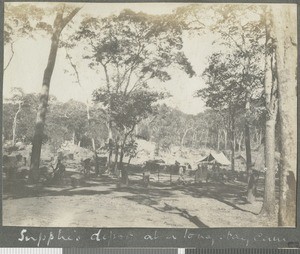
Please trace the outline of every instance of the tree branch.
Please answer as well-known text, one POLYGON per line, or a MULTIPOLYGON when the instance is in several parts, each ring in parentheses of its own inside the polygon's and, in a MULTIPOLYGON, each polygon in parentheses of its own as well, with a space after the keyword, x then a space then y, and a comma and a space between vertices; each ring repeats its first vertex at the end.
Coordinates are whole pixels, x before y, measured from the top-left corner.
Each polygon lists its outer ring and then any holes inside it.
POLYGON ((132 74, 134 70, 138 67, 139 63, 137 62, 138 60, 138 58, 142 52, 145 47, 144 46, 143 44, 142 46, 140 41, 138 41, 139 46, 137 52, 135 56, 136 62, 133 62, 133 64, 131 66, 129 74, 127 79, 127 83, 125 88, 124 90, 124 94, 126 94, 129 86, 130 85, 131 77, 132 74))
MULTIPOLYGON (((142 78, 138 79, 130 90, 127 94, 128 95, 132 93, 132 92, 138 88, 141 83, 141 81, 140 83, 141 79, 142 78)), ((143 84, 144 83, 151 79, 151 76, 143 80, 143 84)))
POLYGON ((105 66, 102 62, 100 62, 103 67, 105 74, 107 86, 108 91, 110 92, 110 82, 108 73, 107 68, 106 64, 105 66))
POLYGON ((15 42, 11 42, 10 44, 11 52, 12 53, 8 62, 4 68, 4 71, 6 71, 6 70, 10 64, 14 55, 15 51, 14 53, 14 45, 13 47, 14 43, 15 42))
POLYGON ((241 51, 242 52, 245 54, 245 51, 244 50, 237 42, 229 33, 224 32, 222 33, 226 34, 226 36, 234 42, 234 43, 241 51))
POLYGON ((72 59, 68 52, 67 48, 65 48, 66 52, 66 57, 69 61, 69 62, 73 69, 76 75, 77 82, 80 87, 82 87, 81 84, 78 71, 76 66, 72 61, 72 59))
POLYGON ((61 30, 65 29, 64 28, 73 18, 82 8, 83 7, 78 7, 74 9, 69 15, 62 19, 62 23, 61 30))

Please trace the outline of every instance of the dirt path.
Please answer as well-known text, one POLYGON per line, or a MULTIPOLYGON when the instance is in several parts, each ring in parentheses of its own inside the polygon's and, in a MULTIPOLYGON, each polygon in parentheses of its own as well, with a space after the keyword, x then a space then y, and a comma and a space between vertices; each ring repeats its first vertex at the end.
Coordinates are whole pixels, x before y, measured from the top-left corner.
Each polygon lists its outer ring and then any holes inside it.
POLYGON ((241 186, 218 184, 209 184, 205 186, 170 186, 159 184, 153 184, 147 189, 141 186, 138 182, 134 182, 130 187, 118 188, 113 180, 100 178, 84 182, 85 186, 75 188, 67 187, 46 187, 38 191, 34 189, 23 195, 7 197, 3 200, 3 226, 31 226, 54 227, 155 227, 172 228, 176 227, 183 228, 208 227, 251 227, 276 226, 275 222, 270 222, 258 216, 261 206, 261 199, 254 204, 244 204, 239 194, 241 186))

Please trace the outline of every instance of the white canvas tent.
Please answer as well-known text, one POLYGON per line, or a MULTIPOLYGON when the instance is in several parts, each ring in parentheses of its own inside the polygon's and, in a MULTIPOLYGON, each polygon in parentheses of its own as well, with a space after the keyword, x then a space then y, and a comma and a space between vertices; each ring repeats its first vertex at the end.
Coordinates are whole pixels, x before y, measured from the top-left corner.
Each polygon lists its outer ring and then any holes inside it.
POLYGON ((223 152, 219 152, 211 151, 208 155, 200 159, 197 163, 198 164, 205 162, 215 162, 221 165, 226 166, 230 165, 231 164, 230 162, 224 154, 223 152))

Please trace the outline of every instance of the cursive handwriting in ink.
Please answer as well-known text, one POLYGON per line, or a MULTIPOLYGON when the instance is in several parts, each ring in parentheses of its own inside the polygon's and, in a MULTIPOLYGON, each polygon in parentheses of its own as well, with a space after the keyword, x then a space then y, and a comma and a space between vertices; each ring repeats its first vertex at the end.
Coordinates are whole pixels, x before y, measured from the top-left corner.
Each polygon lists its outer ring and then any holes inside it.
POLYGON ((286 242, 286 239, 283 237, 271 236, 267 236, 262 233, 257 234, 253 239, 256 242, 268 242, 279 243, 286 242))
POLYGON ((204 240, 209 241, 211 246, 213 246, 215 244, 215 240, 214 237, 213 237, 209 234, 192 233, 187 229, 186 229, 184 234, 183 239, 196 240, 204 240))
POLYGON ((246 247, 249 246, 249 242, 250 242, 249 238, 239 236, 238 234, 235 234, 230 231, 228 231, 227 234, 226 239, 229 240, 236 241, 240 241, 244 242, 246 247))
POLYGON ((107 230, 105 231, 101 229, 100 228, 97 232, 92 234, 90 238, 90 240, 98 242, 106 242, 109 247, 112 240, 113 241, 130 241, 132 238, 133 240, 134 235, 131 233, 130 232, 125 234, 118 233, 112 230, 107 230))
POLYGON ((156 231, 155 229, 154 234, 147 234, 144 236, 144 240, 156 240, 160 238, 158 235, 157 230, 156 231))
POLYGON ((44 232, 40 232, 35 234, 31 233, 26 229, 22 229, 20 233, 20 238, 19 236, 18 241, 23 242, 32 242, 36 243, 36 246, 39 247, 43 245, 44 247, 44 245, 48 247, 51 243, 53 240, 64 241, 78 241, 80 240, 80 236, 76 234, 76 230, 73 231, 73 235, 71 234, 67 234, 63 233, 62 229, 59 229, 57 234, 56 234, 52 231, 44 232))

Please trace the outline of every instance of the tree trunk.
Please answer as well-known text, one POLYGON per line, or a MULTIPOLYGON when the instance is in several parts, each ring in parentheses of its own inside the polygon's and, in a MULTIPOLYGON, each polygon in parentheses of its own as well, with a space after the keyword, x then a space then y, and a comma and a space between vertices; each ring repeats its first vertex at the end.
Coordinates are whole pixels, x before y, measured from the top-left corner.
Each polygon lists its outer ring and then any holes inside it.
POLYGON ((256 147, 260 147, 259 146, 261 143, 261 129, 259 128, 255 128, 255 134, 253 138, 253 145, 254 143, 256 147))
POLYGON ((257 146, 259 146, 262 142, 262 131, 260 128, 258 135, 258 141, 257 146))
POLYGON ((181 150, 184 145, 185 138, 189 130, 193 129, 191 128, 187 128, 189 129, 186 129, 181 140, 180 144, 180 148, 181 150))
POLYGON ((94 151, 95 165, 95 174, 97 177, 100 173, 100 169, 99 164, 98 155, 95 149, 94 151))
POLYGON ((250 97, 249 92, 251 91, 248 91, 246 95, 246 102, 245 129, 245 138, 246 158, 246 164, 248 179, 248 183, 247 200, 250 204, 251 203, 255 201, 255 196, 254 192, 256 187, 251 179, 252 173, 253 175, 252 168, 251 148, 251 143, 250 130, 249 126, 250 124, 248 118, 249 120, 250 112, 250 97))
POLYGON ((96 176, 99 175, 100 171, 99 165, 98 156, 96 149, 95 141, 93 137, 92 140, 92 145, 94 154, 95 164, 95 172, 96 176))
POLYGON ((271 24, 270 15, 269 10, 266 14, 266 34, 265 57, 265 96, 267 113, 266 117, 265 136, 265 160, 266 168, 265 181, 264 200, 262 209, 260 213, 269 217, 273 217, 275 214, 276 202, 275 195, 275 127, 278 109, 277 86, 277 82, 275 78, 274 67, 273 68, 274 60, 274 54, 270 47, 273 45, 271 36, 271 24))
POLYGON ((196 145, 197 133, 198 135, 197 131, 194 131, 193 133, 192 142, 192 146, 193 148, 197 148, 196 145))
POLYGON ((223 130, 224 136, 224 150, 227 150, 227 131, 225 130, 223 130))
MULTIPOLYGON (((94 152, 95 166, 95 172, 96 176, 99 175, 99 164, 98 157, 96 149, 95 140, 92 136, 91 138, 93 151, 94 152)), ((91 130, 91 125, 90 110, 89 103, 90 102, 86 101, 86 105, 87 117, 88 123, 89 135, 93 136, 92 135, 91 130)))
POLYGON ((265 184, 264 201, 262 210, 262 214, 270 215, 274 215, 275 213, 275 206, 276 208, 275 199, 275 126, 276 122, 275 119, 270 119, 266 121, 266 126, 265 149, 265 161, 266 165, 265 184))
POLYGON ((107 68, 106 64, 101 63, 102 66, 105 74, 106 81, 107 91, 109 95, 109 100, 107 112, 108 112, 108 119, 107 123, 108 133, 108 158, 107 165, 108 171, 112 173, 112 167, 111 163, 113 151, 113 147, 114 139, 113 141, 112 122, 112 116, 111 107, 112 103, 111 92, 110 77, 109 77, 107 68))
POLYGON ((158 140, 155 144, 155 149, 154 154, 155 156, 159 156, 160 154, 160 141, 158 140))
POLYGON ((217 149, 219 152, 220 148, 220 131, 218 128, 217 141, 217 149))
POLYGON ((10 43, 11 56, 10 57, 7 63, 3 69, 3 72, 5 72, 9 66, 14 56, 14 52, 15 54, 14 49, 14 41, 10 43))
POLYGON ((128 159, 127 165, 129 166, 131 161, 133 157, 134 156, 129 156, 129 161, 128 159))
POLYGON ((67 25, 80 9, 81 8, 76 8, 67 16, 63 19, 64 9, 63 5, 57 12, 53 27, 54 31, 51 40, 51 44, 50 51, 46 68, 44 72, 42 88, 38 110, 37 115, 35 129, 33 139, 33 143, 31 156, 30 171, 30 180, 34 182, 38 180, 40 159, 42 143, 44 129, 47 109, 48 104, 49 92, 51 79, 55 64, 59 43, 60 35, 65 26, 67 25))
POLYGON ((203 143, 203 141, 204 131, 201 131, 200 133, 200 137, 198 139, 198 143, 199 147, 202 147, 203 143))
POLYGON ((108 156, 107 167, 109 172, 113 171, 111 169, 111 162, 113 151, 113 140, 112 127, 112 123, 110 120, 107 124, 108 132, 108 156))
POLYGON ((235 119, 234 114, 233 112, 229 113, 232 115, 230 115, 231 121, 231 136, 230 134, 231 142, 231 170, 234 171, 235 169, 235 119))
POLYGON ((118 139, 115 143, 115 155, 114 168, 114 172, 112 173, 117 174, 118 167, 118 163, 119 149, 119 143, 118 139))
POLYGON ((75 135, 76 137, 75 132, 74 130, 73 132, 72 138, 72 142, 75 146, 76 143, 75 142, 75 135))
POLYGON ((251 203, 256 200, 253 192, 255 188, 254 189, 255 185, 252 189, 250 185, 252 185, 250 181, 251 177, 252 173, 253 175, 252 166, 251 150, 250 135, 249 124, 247 120, 246 119, 245 128, 245 138, 246 156, 246 163, 248 183, 247 201, 251 203))
POLYGON ((13 131, 12 144, 15 145, 16 135, 17 123, 17 119, 18 115, 21 110, 21 102, 19 102, 18 109, 14 117, 13 126, 13 131))
POLYGON ((209 131, 207 128, 206 132, 205 143, 205 148, 207 148, 207 144, 209 136, 209 131))
POLYGON ((251 176, 250 174, 248 181, 247 196, 247 200, 249 203, 253 203, 255 200, 256 193, 257 187, 257 183, 259 175, 257 173, 253 172, 251 172, 251 176))
POLYGON ((133 125, 131 129, 127 132, 125 132, 124 138, 121 145, 120 152, 119 166, 121 173, 121 182, 127 185, 128 185, 128 174, 127 170, 124 166, 123 164, 124 150, 127 139, 130 134, 134 131, 135 125, 133 125))
POLYGON ((274 28, 275 38, 277 42, 276 49, 277 70, 278 76, 279 104, 279 114, 281 142, 281 166, 280 179, 279 202, 279 226, 296 226, 296 188, 297 166, 297 81, 297 16, 296 7, 292 6, 287 7, 273 7, 273 17, 275 29, 274 28), (280 22, 276 21, 277 17, 280 17, 280 22))
POLYGON ((241 152, 242 142, 243 138, 243 134, 241 131, 240 136, 237 140, 236 143, 237 141, 238 152, 241 152))
POLYGON ((126 143, 122 144, 120 154, 119 165, 121 173, 121 182, 124 184, 128 185, 128 174, 127 170, 124 166, 123 164, 124 150, 124 144, 126 143))
POLYGON ((137 136, 139 133, 139 126, 137 124, 135 130, 135 135, 137 136))
MULTIPOLYGON (((52 41, 51 45, 50 52, 48 59, 48 63, 44 73, 42 88, 42 93, 41 91, 39 106, 37 114, 35 129, 33 140, 32 152, 31 156, 30 175, 30 179, 33 181, 37 181, 38 179, 40 159, 42 143, 44 129, 47 109, 48 103, 50 84, 51 79, 53 71, 55 64, 58 47, 59 43, 59 39, 61 31, 60 27, 54 27, 54 32, 52 37, 52 41)), ((63 10, 57 13, 56 20, 62 20, 63 10)))
POLYGON ((247 114, 246 112, 245 130, 245 142, 246 156, 246 160, 247 172, 250 172, 252 163, 251 150, 251 142, 249 122, 248 117, 249 119, 250 113, 250 102, 248 97, 247 102, 246 108, 247 114))

